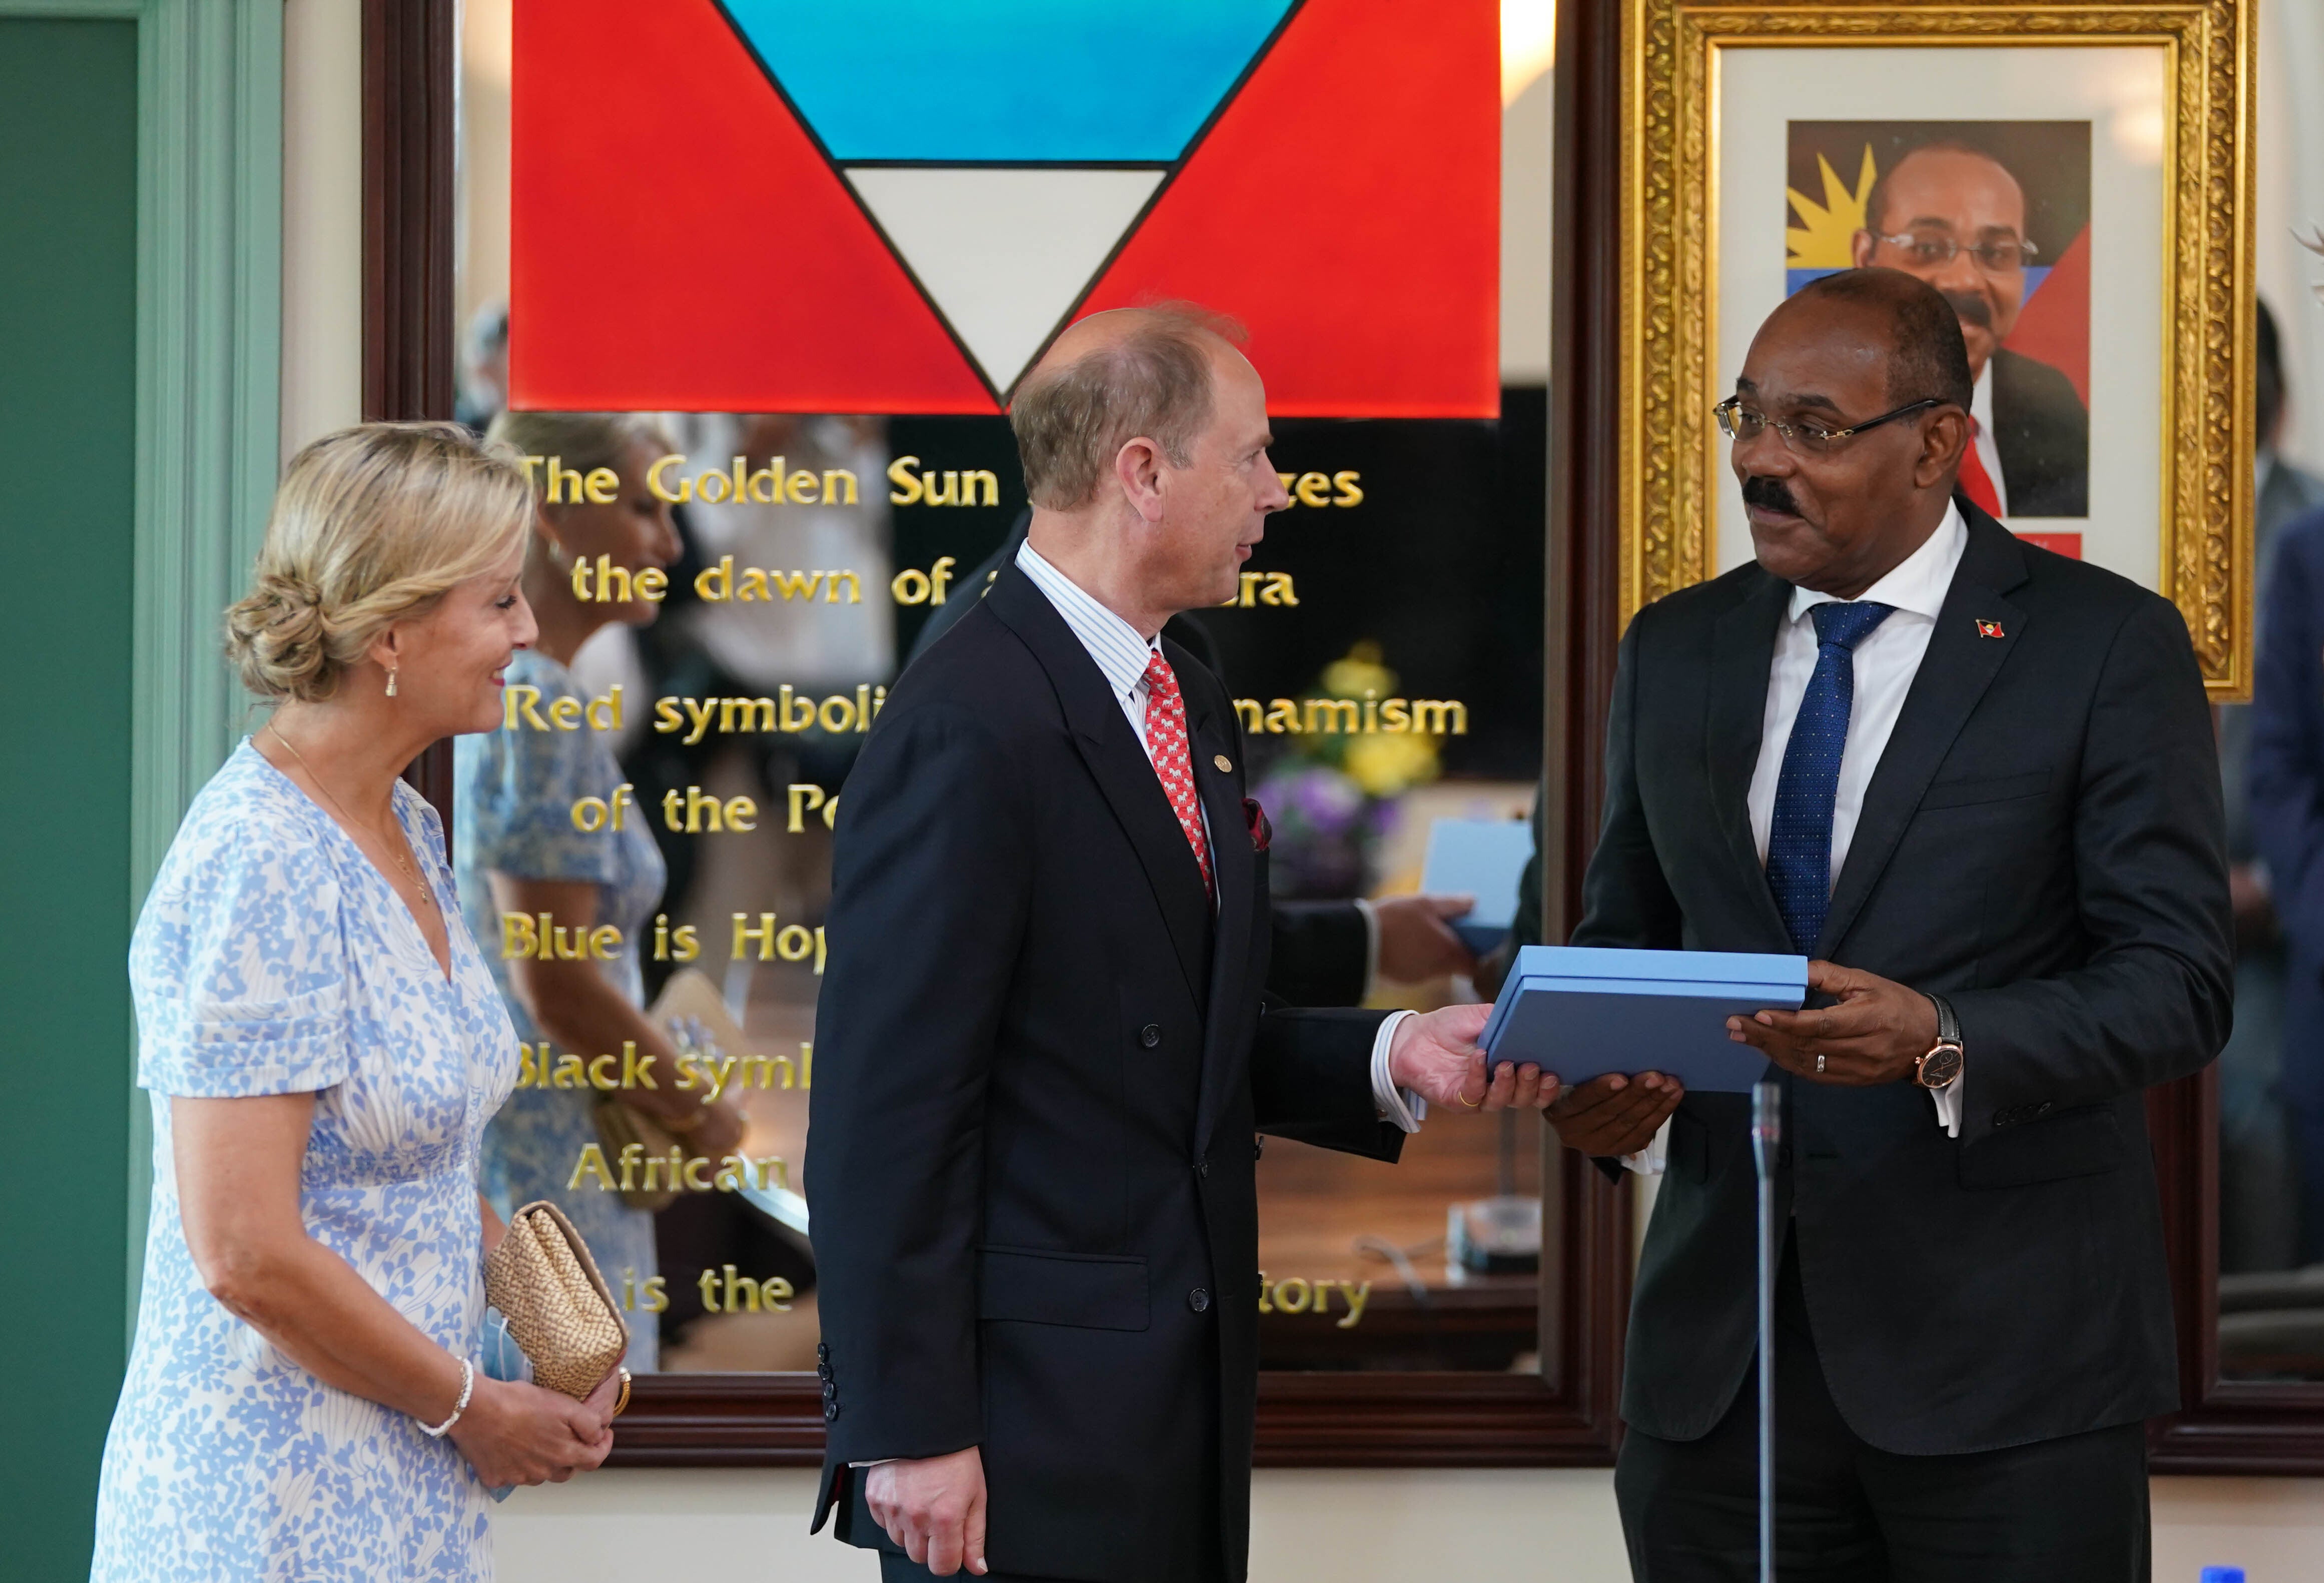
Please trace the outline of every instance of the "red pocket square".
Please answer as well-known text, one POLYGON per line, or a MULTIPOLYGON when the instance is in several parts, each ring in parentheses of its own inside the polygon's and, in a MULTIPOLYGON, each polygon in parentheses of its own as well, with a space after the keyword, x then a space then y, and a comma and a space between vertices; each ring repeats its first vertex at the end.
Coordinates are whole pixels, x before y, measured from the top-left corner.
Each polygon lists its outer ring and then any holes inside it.
POLYGON ((1251 840, 1254 851, 1267 851, 1271 844, 1272 830, 1260 804, 1254 798, 1245 797, 1242 802, 1248 830, 1251 840))

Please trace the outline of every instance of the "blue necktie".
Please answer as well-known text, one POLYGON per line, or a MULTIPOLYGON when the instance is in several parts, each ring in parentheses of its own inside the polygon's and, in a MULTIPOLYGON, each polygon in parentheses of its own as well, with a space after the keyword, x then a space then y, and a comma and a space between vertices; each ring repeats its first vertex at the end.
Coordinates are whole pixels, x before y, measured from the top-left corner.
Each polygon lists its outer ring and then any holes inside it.
POLYGON ((1812 953, 1828 913, 1831 895, 1831 862, 1836 788, 1849 722, 1854 683, 1852 649, 1894 612, 1889 604, 1861 603, 1820 604, 1811 609, 1819 643, 1815 667, 1803 695, 1783 759, 1774 802, 1766 867, 1768 883, 1796 950, 1812 953))

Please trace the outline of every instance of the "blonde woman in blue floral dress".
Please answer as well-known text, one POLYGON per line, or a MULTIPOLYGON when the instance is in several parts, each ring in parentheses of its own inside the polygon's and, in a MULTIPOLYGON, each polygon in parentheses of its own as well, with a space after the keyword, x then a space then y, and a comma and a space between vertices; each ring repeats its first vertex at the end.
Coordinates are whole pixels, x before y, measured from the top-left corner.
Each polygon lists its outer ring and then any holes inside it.
POLYGON ((488 1377, 474 1364, 484 1307, 480 1261, 502 1229, 477 1197, 480 1139, 515 1077, 514 1038, 486 963, 462 923, 437 816, 397 776, 429 742, 499 722, 502 672, 535 630, 517 582, 530 507, 523 471, 449 425, 367 425, 319 439, 292 461, 277 500, 254 591, 228 612, 229 652, 254 691, 280 705, 196 797, 152 887, 131 945, 141 1084, 152 1091, 156 1153, 138 1332, 104 1457, 93 1578, 103 1580, 475 1580, 491 1577, 485 1486, 561 1480, 600 1463, 611 1447, 612 1378, 586 1403, 488 1377))

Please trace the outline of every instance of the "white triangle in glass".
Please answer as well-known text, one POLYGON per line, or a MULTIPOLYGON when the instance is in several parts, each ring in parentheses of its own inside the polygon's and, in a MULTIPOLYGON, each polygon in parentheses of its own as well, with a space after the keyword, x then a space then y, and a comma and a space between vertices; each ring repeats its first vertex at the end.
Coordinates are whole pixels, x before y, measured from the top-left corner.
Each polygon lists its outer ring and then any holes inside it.
POLYGON ((856 167, 844 172, 893 245, 996 389, 1005 394, 1045 345, 1148 201, 1165 174, 1158 169, 856 167))

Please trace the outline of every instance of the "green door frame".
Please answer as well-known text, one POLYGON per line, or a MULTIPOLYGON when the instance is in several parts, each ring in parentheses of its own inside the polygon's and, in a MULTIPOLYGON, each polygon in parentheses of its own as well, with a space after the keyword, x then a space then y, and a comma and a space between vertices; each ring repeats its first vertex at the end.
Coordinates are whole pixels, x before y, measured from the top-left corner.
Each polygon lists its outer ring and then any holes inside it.
MULTIPOLYGON (((221 612, 241 592, 256 553, 279 469, 282 132, 282 0, 0 0, 0 17, 134 21, 138 43, 136 426, 131 788, 131 910, 137 908, 190 800, 231 749, 247 705, 220 658, 221 612)), ((151 1116, 132 1081, 134 1051, 121 1051, 114 1101, 127 1106, 130 1120, 125 1324, 134 1331, 151 1185, 151 1116)))

